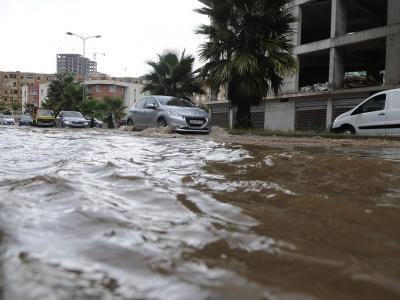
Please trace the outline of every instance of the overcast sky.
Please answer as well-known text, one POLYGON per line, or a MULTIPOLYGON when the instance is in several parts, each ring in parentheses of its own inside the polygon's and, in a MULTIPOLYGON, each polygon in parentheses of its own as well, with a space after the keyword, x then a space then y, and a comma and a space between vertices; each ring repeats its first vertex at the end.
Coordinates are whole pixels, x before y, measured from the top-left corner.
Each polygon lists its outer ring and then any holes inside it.
POLYGON ((102 39, 89 39, 86 43, 86 56, 92 60, 94 52, 106 53, 97 55, 98 71, 114 76, 140 76, 150 70, 144 61, 157 59, 157 53, 161 53, 166 49, 175 49, 180 51, 186 48, 187 53, 197 56, 198 47, 203 41, 203 37, 194 34, 195 28, 202 23, 208 23, 207 18, 192 11, 202 5, 196 0, 40 0, 0 0, 0 71, 15 71, 45 73, 56 73, 56 53, 77 53, 82 54, 82 40, 76 37, 65 35, 68 31, 85 36, 102 35, 102 39))

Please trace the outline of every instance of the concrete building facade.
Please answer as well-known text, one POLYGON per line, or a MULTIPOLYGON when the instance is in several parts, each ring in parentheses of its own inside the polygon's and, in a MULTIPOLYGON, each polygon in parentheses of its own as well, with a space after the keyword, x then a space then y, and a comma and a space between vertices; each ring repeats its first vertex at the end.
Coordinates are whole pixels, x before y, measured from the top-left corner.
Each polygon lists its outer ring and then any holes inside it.
POLYGON ((47 83, 37 84, 39 83, 32 83, 26 85, 22 87, 22 98, 21 102, 22 106, 22 112, 26 111, 27 104, 34 105, 32 106, 38 107, 42 107, 42 104, 47 100, 49 84, 47 83))
POLYGON ((125 108, 125 112, 128 112, 131 107, 136 103, 135 102, 146 95, 142 92, 144 85, 141 83, 132 83, 120 81, 112 80, 90 80, 85 82, 85 86, 86 85, 92 98, 97 99, 101 99, 105 96, 111 96, 122 97, 125 108))
MULTIPOLYGON (((294 25, 294 33, 292 37, 295 55, 299 63, 299 70, 293 77, 287 78, 280 94, 268 96, 260 107, 252 107, 253 117, 257 127, 274 130, 327 130, 337 116, 353 107, 375 92, 400 87, 400 0, 292 0, 291 7, 298 20, 294 25), (264 121, 260 122, 261 111, 264 121)), ((209 102, 216 125, 226 125, 232 114, 229 101, 209 102)))
POLYGON ((97 62, 91 60, 86 58, 79 54, 57 54, 57 74, 70 74, 74 75, 87 76, 93 74, 97 72, 97 62))
POLYGON ((47 83, 51 81, 55 78, 54 74, 33 73, 29 72, 21 72, 17 71, 13 72, 4 71, 0 71, 0 101, 1 101, 8 105, 14 102, 21 102, 23 95, 23 87, 30 84, 40 84, 47 83))

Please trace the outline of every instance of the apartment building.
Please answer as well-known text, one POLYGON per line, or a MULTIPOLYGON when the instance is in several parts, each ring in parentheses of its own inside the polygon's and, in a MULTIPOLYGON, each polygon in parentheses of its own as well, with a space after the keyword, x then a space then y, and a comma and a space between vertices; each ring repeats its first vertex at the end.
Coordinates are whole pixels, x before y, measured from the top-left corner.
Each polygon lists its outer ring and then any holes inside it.
POLYGON ((47 83, 54 79, 55 75, 53 74, 34 73, 28 72, 20 72, 18 71, 14 72, 0 71, 0 100, 8 105, 13 102, 22 102, 22 87, 31 84, 38 84, 47 83))
MULTIPOLYGON (((276 130, 323 130, 329 127, 337 116, 355 106, 375 92, 400 87, 400 0, 292 0, 292 9, 298 20, 294 26, 295 35, 293 35, 294 53, 299 63, 299 70, 293 77, 287 78, 281 94, 268 96, 260 107, 252 107, 252 116, 255 127, 276 130)), ((232 108, 227 100, 209 103, 215 125, 226 126, 233 126, 232 108)))
POLYGON ((93 61, 78 54, 57 54, 57 74, 70 74, 74 75, 87 76, 91 74, 97 73, 97 62, 93 61))
POLYGON ((28 84, 22 87, 22 101, 21 99, 22 112, 25 112, 28 104, 32 105, 35 107, 42 107, 42 104, 47 100, 48 94, 49 83, 41 83, 43 84, 35 83, 31 83, 33 84, 28 84))
POLYGON ((111 96, 118 97, 122 98, 125 108, 126 114, 132 106, 140 99, 146 95, 143 93, 143 89, 144 85, 139 81, 134 82, 130 82, 118 80, 110 80, 89 80, 85 82, 89 95, 94 99, 101 99, 106 96, 111 96))

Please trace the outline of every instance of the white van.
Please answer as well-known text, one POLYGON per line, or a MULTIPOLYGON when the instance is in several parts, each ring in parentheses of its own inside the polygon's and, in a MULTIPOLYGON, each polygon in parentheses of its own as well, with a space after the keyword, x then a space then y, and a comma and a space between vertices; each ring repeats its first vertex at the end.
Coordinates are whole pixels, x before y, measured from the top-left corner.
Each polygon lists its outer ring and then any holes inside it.
POLYGON ((332 126, 332 132, 365 135, 400 135, 400 89, 395 89, 377 93, 370 97, 354 108, 336 118, 332 126))

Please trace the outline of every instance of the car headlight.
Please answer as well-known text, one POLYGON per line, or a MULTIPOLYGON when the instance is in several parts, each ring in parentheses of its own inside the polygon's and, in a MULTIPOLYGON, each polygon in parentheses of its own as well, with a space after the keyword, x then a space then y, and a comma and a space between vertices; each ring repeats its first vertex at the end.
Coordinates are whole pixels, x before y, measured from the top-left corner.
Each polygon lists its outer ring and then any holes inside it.
POLYGON ((64 121, 65 124, 70 124, 72 122, 68 121, 64 121))
POLYGON ((183 115, 177 112, 173 111, 168 111, 168 114, 171 116, 179 118, 184 118, 183 115))

